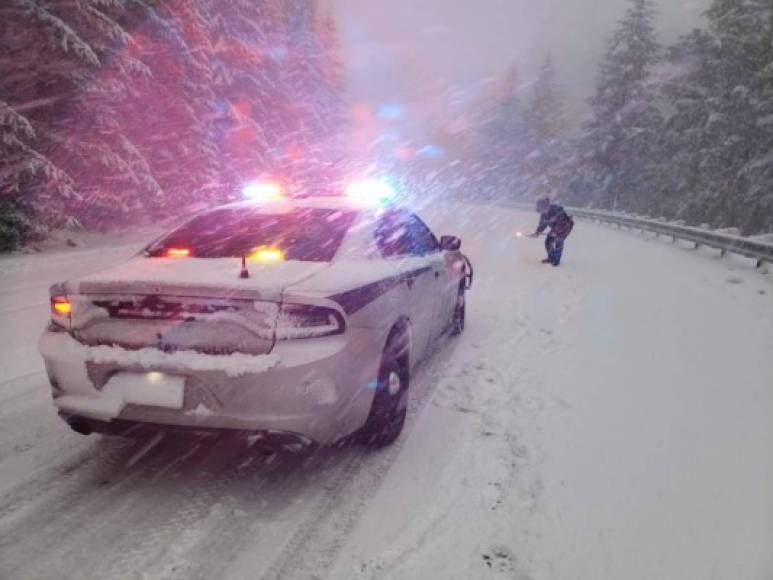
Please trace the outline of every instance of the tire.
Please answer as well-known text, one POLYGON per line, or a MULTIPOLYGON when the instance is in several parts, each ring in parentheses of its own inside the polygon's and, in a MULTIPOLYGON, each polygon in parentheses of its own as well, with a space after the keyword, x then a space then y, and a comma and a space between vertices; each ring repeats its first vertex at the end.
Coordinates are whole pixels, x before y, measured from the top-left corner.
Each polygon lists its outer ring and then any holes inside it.
POLYGON ((460 288, 457 299, 457 303, 454 310, 451 327, 451 331, 452 335, 457 336, 461 335, 465 331, 466 315, 466 297, 464 289, 460 288))
POLYGON ((393 444, 399 437, 404 427, 406 419, 410 377, 407 339, 402 334, 396 333, 391 337, 383 354, 377 383, 376 392, 369 417, 360 432, 361 437, 366 444, 375 448, 382 448, 393 444))
POLYGON ((71 421, 68 421, 68 425, 73 432, 80 434, 78 435, 89 436, 94 432, 92 427, 84 420, 75 420, 71 421))

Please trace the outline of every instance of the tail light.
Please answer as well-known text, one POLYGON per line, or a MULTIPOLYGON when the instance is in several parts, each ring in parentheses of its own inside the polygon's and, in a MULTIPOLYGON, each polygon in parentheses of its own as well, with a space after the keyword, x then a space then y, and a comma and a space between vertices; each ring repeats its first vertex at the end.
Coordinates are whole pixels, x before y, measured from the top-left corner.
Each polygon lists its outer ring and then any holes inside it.
POLYGON ((276 340, 285 340, 325 337, 344 333, 346 328, 343 316, 335 310, 323 307, 306 305, 286 304, 280 307, 276 328, 276 340))
POLYGON ((68 326, 71 319, 72 309, 72 304, 67 296, 52 296, 50 302, 52 321, 62 326, 68 326))

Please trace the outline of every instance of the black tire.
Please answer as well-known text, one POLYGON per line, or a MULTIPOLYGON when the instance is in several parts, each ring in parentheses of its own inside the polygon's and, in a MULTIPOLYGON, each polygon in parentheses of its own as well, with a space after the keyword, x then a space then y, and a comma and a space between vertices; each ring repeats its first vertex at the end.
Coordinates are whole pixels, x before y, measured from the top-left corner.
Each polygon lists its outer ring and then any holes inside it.
POLYGON ((68 421, 68 425, 72 431, 81 435, 86 436, 90 435, 94 432, 92 427, 84 420, 75 420, 71 421, 68 421))
POLYGON ((361 437, 366 444, 375 448, 380 448, 388 446, 395 442, 401 434, 406 420, 410 377, 409 366, 408 341, 404 334, 396 333, 390 339, 384 352, 377 382, 376 392, 369 417, 360 432, 361 437))
POLYGON ((454 310, 451 327, 451 331, 452 335, 457 336, 461 335, 465 331, 466 315, 466 297, 464 289, 460 288, 457 299, 457 302, 454 310))

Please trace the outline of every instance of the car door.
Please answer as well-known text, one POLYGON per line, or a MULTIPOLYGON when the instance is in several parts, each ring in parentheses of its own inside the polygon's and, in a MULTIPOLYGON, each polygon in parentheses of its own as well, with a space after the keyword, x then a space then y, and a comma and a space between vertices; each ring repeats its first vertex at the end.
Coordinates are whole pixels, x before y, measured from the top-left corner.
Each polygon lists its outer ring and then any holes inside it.
POLYGON ((427 261, 432 270, 432 276, 434 283, 431 288, 433 294, 434 318, 430 335, 430 340, 435 338, 446 330, 451 319, 457 295, 458 283, 453 281, 452 262, 447 259, 446 252, 441 251, 437 238, 428 227, 418 216, 411 214, 409 219, 411 224, 410 228, 415 254, 423 256, 427 261))
POLYGON ((391 210, 382 215, 377 225, 376 236, 378 245, 383 257, 388 260, 394 260, 399 263, 402 282, 407 287, 406 302, 401 306, 411 321, 413 357, 415 361, 424 357, 430 341, 434 336, 436 317, 436 299, 438 279, 435 268, 436 260, 416 235, 418 224, 414 215, 400 210, 391 210))

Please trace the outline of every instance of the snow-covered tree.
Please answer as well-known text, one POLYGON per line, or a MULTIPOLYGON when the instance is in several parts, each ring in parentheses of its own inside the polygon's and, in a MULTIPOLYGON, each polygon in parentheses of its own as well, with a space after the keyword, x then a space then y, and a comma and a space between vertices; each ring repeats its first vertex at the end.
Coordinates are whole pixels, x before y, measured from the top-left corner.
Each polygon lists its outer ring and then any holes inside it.
POLYGON ((320 18, 317 25, 320 75, 321 82, 317 90, 317 102, 315 107, 319 112, 320 134, 324 162, 334 173, 344 170, 339 165, 347 146, 344 142, 346 127, 346 90, 345 71, 337 28, 333 14, 329 13, 320 18))
POLYGON ((512 65, 508 70, 498 89, 483 113, 484 117, 481 122, 482 132, 486 139, 486 149, 483 153, 484 170, 491 175, 496 182, 489 184, 505 196, 523 196, 525 192, 523 161, 527 152, 528 133, 525 121, 525 108, 520 74, 517 65, 512 65))
POLYGON ((541 66, 537 77, 529 93, 524 119, 527 136, 526 156, 524 160, 524 168, 527 179, 526 184, 531 196, 551 195, 555 193, 563 176, 560 171, 565 153, 563 135, 566 128, 561 96, 557 86, 552 59, 548 57, 541 66))
POLYGON ((322 145, 341 133, 343 91, 332 23, 317 20, 314 0, 236 0, 225 2, 206 0, 10 0, 0 7, 0 42, 4 58, 0 62, 0 171, 4 204, 42 224, 79 223, 92 226, 172 213, 193 202, 228 199, 247 179, 288 167, 287 158, 298 175, 336 149, 322 145))
POLYGON ((584 136, 577 142, 578 176, 570 186, 570 193, 578 200, 609 208, 615 208, 621 205, 647 205, 644 197, 648 195, 652 173, 648 165, 654 154, 652 148, 657 139, 660 121, 660 114, 655 102, 655 95, 650 83, 654 66, 658 61, 660 50, 656 37, 654 25, 656 13, 652 0, 629 0, 629 8, 610 39, 601 63, 594 95, 591 99, 592 117, 584 128, 584 136))
POLYGON ((682 39, 671 51, 670 60, 678 72, 662 84, 668 115, 661 141, 665 150, 657 168, 661 179, 654 207, 660 213, 698 223, 741 227, 749 231, 759 231, 773 226, 773 198, 770 193, 773 182, 773 160, 769 147, 773 140, 773 127, 770 94, 766 93, 766 68, 770 61, 771 25, 770 2, 753 0, 716 0, 707 11, 708 30, 697 30, 682 39))
POLYGON ((334 26, 318 18, 315 3, 310 0, 270 0, 260 3, 249 2, 235 3, 219 9, 217 17, 211 26, 217 58, 216 92, 221 106, 220 135, 229 175, 241 181, 269 174, 298 185, 321 182, 320 167, 325 167, 340 153, 337 144, 343 128, 343 86, 334 59, 338 59, 334 26))
MULTIPOLYGON (((0 7, 0 39, 3 58, 0 63, 0 185, 6 205, 13 205, 15 212, 26 211, 25 220, 31 224, 32 215, 59 219, 62 213, 46 211, 50 204, 61 208, 61 204, 79 199, 72 179, 51 157, 56 145, 55 124, 69 98, 100 64, 97 52, 77 30, 58 16, 56 3, 42 4, 28 0, 15 0, 0 7)), ((83 6, 75 6, 70 16, 85 17, 83 6)), ((95 18, 102 17, 102 11, 94 9, 95 18)))
POLYGON ((739 55, 752 79, 747 83, 750 88, 746 96, 749 104, 749 109, 737 107, 735 112, 749 124, 749 154, 738 174, 740 178, 743 194, 737 205, 733 206, 732 219, 749 232, 773 231, 773 124, 773 0, 751 0, 751 14, 743 21, 746 25, 739 34, 752 37, 753 41, 746 40, 745 55, 739 55))

